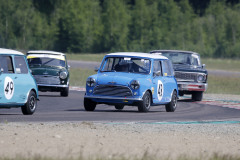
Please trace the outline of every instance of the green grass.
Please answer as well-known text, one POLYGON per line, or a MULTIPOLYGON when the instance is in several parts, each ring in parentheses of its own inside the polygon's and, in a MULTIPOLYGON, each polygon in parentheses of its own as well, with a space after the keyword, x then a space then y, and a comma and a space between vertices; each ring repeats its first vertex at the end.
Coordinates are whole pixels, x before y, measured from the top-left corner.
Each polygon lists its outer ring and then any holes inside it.
POLYGON ((208 78, 208 88, 206 93, 223 94, 231 94, 240 95, 240 78, 227 77, 217 76, 213 76, 209 75, 208 78))
POLYGON ((103 58, 106 54, 66 54, 68 60, 72 60, 87 61, 92 61, 101 62, 103 58))
POLYGON ((240 72, 240 60, 226 59, 217 59, 207 58, 209 59, 204 58, 201 60, 203 64, 206 64, 206 69, 219 70, 236 71, 240 72))
POLYGON ((96 72, 94 70, 84 69, 79 68, 75 69, 76 68, 71 68, 70 71, 70 86, 81 86, 85 87, 86 81, 87 78, 91 75, 96 74, 96 72))

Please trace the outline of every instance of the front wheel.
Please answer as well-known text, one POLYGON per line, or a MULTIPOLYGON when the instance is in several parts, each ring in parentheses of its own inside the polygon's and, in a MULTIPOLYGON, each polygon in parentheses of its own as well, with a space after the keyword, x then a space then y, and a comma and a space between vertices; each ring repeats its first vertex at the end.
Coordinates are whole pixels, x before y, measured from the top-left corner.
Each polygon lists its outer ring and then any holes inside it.
POLYGON ((86 111, 94 111, 96 107, 96 102, 94 102, 90 99, 86 98, 84 98, 84 107, 86 111))
POLYGON ((170 103, 166 104, 165 107, 166 111, 169 112, 174 112, 177 107, 177 93, 174 89, 170 103))
POLYGON ((138 111, 141 112, 148 112, 150 108, 151 104, 151 96, 149 92, 147 91, 144 95, 141 102, 139 102, 138 107, 138 111))
POLYGON ((197 92, 193 92, 192 95, 192 100, 195 101, 202 101, 203 96, 203 92, 201 91, 195 91, 197 92))
POLYGON ((120 110, 122 110, 124 107, 124 105, 118 104, 116 106, 115 104, 115 109, 120 110))
POLYGON ((34 91, 30 91, 27 101, 25 105, 21 107, 22 113, 25 115, 31 115, 35 112, 37 105, 37 97, 34 91))
POLYGON ((60 93, 60 95, 64 97, 68 97, 69 93, 69 87, 67 87, 63 89, 60 93))

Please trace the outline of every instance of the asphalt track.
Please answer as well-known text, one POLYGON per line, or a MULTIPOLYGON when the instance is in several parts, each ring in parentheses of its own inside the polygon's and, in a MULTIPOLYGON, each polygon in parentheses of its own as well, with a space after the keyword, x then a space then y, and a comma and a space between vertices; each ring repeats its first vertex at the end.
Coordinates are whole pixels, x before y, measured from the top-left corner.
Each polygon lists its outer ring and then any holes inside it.
MULTIPOLYGON (((9 122, 29 122, 27 123, 36 122, 63 122, 86 121, 106 123, 155 123, 207 123, 211 122, 214 123, 219 122, 240 123, 240 108, 228 107, 224 107, 216 103, 217 105, 213 103, 209 104, 204 101, 197 103, 190 100, 192 99, 182 99, 178 101, 178 107, 175 112, 165 112, 165 105, 162 105, 151 107, 150 112, 146 113, 142 113, 138 112, 137 107, 127 106, 121 111, 116 110, 114 106, 102 105, 97 105, 95 112, 88 112, 84 110, 83 104, 84 92, 82 91, 72 91, 71 89, 69 97, 60 97, 59 93, 49 92, 40 92, 39 96, 40 100, 36 111, 33 115, 22 115, 21 108, 4 109, 0 109, 0 123, 9 122)), ((240 103, 236 102, 237 107, 240 103)))

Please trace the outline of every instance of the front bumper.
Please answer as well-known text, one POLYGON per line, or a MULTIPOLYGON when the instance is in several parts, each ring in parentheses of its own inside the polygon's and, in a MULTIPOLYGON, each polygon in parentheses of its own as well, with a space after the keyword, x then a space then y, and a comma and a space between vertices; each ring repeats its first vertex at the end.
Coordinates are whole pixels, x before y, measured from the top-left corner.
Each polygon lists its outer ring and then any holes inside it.
POLYGON ((142 101, 142 98, 138 97, 135 98, 131 97, 122 97, 106 96, 97 96, 89 95, 85 95, 84 98, 87 98, 99 103, 112 104, 116 103, 119 104, 132 104, 136 102, 142 101))
POLYGON ((206 91, 207 89, 208 84, 206 83, 197 83, 181 82, 177 82, 178 86, 178 90, 181 91, 206 91))

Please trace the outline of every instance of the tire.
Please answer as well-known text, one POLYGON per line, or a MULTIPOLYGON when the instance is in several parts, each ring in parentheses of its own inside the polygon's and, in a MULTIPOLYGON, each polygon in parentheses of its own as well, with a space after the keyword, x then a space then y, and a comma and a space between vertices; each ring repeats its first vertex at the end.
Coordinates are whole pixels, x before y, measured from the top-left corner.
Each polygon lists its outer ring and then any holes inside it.
POLYGON ((122 110, 124 107, 124 105, 118 104, 119 105, 115 105, 115 109, 120 110, 122 110))
POLYGON ((166 112, 174 112, 176 110, 177 106, 177 93, 174 89, 170 103, 166 104, 165 106, 166 112))
POLYGON ((86 98, 84 98, 84 107, 86 111, 94 111, 96 107, 96 102, 94 102, 90 99, 86 98))
POLYGON ((63 92, 62 90, 60 94, 62 97, 68 97, 69 93, 69 87, 65 88, 64 88, 63 92))
POLYGON ((138 111, 141 112, 148 112, 151 106, 151 96, 149 92, 147 91, 144 95, 141 102, 138 103, 138 111))
POLYGON ((27 101, 25 105, 23 106, 21 106, 22 113, 25 115, 31 115, 35 112, 37 105, 37 99, 36 95, 34 91, 30 91, 30 93, 29 93, 27 101))
POLYGON ((197 92, 193 92, 192 95, 192 100, 195 101, 202 101, 203 96, 203 92, 201 91, 195 91, 197 92))

